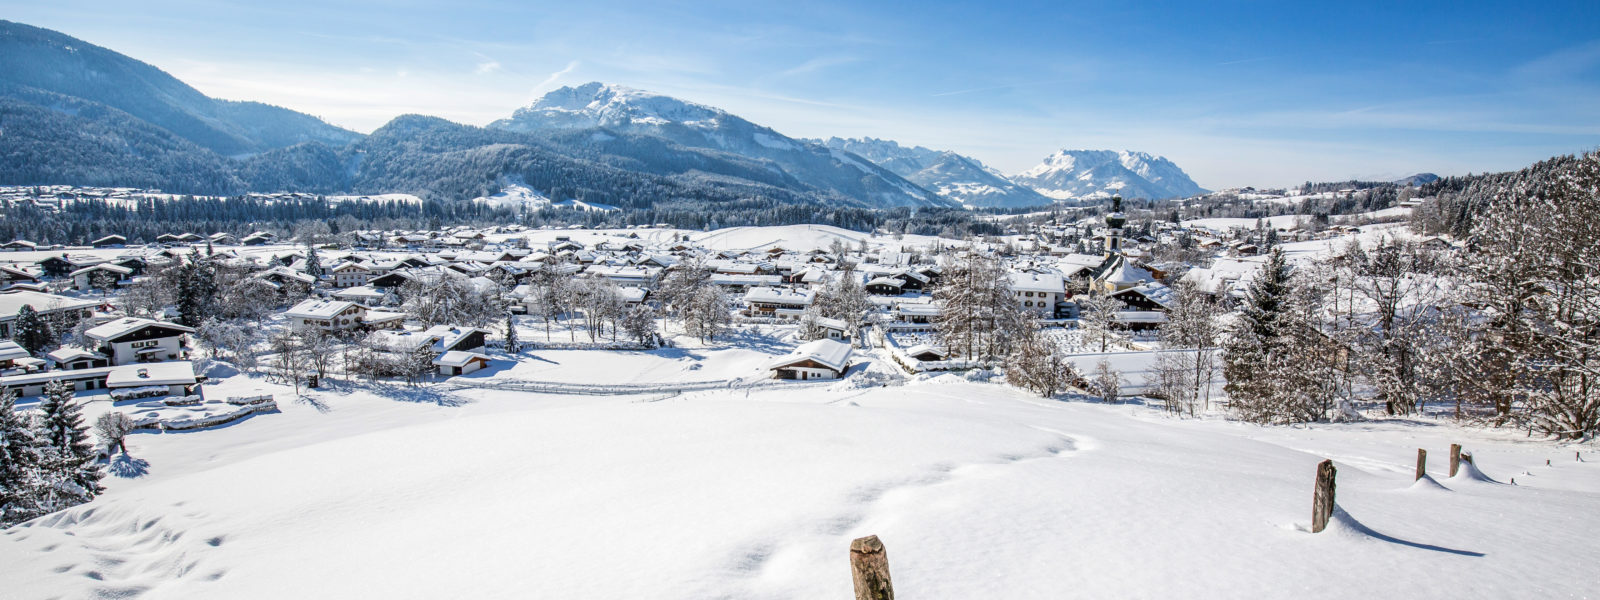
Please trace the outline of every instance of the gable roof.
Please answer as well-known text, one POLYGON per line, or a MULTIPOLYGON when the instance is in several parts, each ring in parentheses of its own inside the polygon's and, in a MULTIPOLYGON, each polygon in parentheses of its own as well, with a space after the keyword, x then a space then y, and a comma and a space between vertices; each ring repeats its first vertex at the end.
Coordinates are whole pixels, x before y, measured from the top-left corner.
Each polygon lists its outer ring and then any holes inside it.
POLYGON ((84 336, 90 339, 100 341, 110 341, 150 327, 160 327, 175 330, 186 333, 194 333, 194 329, 182 325, 142 318, 132 317, 126 317, 105 323, 85 331, 84 336))
POLYGON ((852 349, 850 344, 829 339, 820 339, 800 345, 789 354, 778 358, 769 363, 768 370, 790 366, 803 362, 812 361, 834 370, 842 372, 846 368, 852 349))

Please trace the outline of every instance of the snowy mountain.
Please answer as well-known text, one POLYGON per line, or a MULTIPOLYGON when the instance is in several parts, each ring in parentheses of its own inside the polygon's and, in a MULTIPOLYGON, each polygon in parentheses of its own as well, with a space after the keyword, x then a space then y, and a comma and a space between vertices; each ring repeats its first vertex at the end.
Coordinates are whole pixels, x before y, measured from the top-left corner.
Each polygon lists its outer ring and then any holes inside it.
POLYGON ((1053 200, 1027 187, 1014 182, 975 159, 952 152, 932 150, 921 146, 905 147, 893 141, 869 138, 845 139, 834 137, 826 140, 813 140, 830 148, 854 153, 921 186, 969 207, 1020 207, 1052 204, 1053 200))
POLYGON ((1189 196, 1206 192, 1175 164, 1165 158, 1141 152, 1101 150, 1063 150, 1045 158, 1039 165, 1012 177, 1014 181, 1030 187, 1044 195, 1061 200, 1091 199, 1119 195, 1129 198, 1162 199, 1189 196))
MULTIPOLYGON (((602 153, 597 158, 611 162, 627 162, 631 167, 655 173, 681 170, 667 165, 697 165, 711 159, 727 162, 728 155, 749 159, 787 183, 768 183, 833 194, 869 207, 938 206, 954 204, 892 172, 851 153, 792 138, 719 109, 627 87, 597 83, 556 89, 509 117, 490 124, 489 128, 516 132, 548 134, 555 143, 570 145, 576 142, 585 150, 602 153), (671 144, 657 144, 647 153, 631 144, 600 146, 620 134, 660 138, 671 144)), ((709 172, 749 179, 747 173, 709 172)))
POLYGON ((236 102, 211 98, 154 66, 58 32, 9 21, 0 21, 0 96, 72 114, 83 112, 104 113, 106 108, 120 110, 118 127, 126 130, 128 121, 137 119, 224 156, 245 155, 306 142, 320 142, 337 148, 360 138, 360 134, 336 127, 309 115, 256 102, 236 102), (82 106, 85 101, 99 106, 82 106))

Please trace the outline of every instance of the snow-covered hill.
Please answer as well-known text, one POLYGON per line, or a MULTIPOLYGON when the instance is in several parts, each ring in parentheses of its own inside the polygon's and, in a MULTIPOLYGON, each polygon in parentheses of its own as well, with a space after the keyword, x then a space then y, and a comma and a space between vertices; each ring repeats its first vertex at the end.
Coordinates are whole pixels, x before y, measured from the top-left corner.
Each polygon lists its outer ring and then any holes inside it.
MULTIPOLYGON (((556 132, 593 129, 602 134, 608 131, 662 138, 684 148, 658 148, 655 156, 630 154, 625 158, 649 171, 685 160, 681 155, 701 148, 764 162, 766 167, 791 177, 800 184, 839 195, 871 207, 938 206, 954 204, 890 171, 850 153, 791 138, 719 109, 650 92, 596 82, 574 87, 564 87, 550 92, 529 106, 516 110, 511 117, 493 122, 489 127, 518 132, 556 132)), ((580 136, 587 148, 594 149, 593 136, 580 136)))
MULTIPOLYGON (((851 586, 846 550, 852 538, 875 533, 885 542, 896 589, 907 598, 1346 598, 1581 597, 1594 591, 1585 573, 1600 547, 1594 536, 1600 461, 1574 462, 1572 450, 1522 440, 1515 433, 1398 421, 1271 429, 1228 421, 1169 418, 1148 407, 1040 400, 1002 386, 968 383, 948 374, 902 386, 844 384, 690 392, 677 396, 564 396, 495 390, 389 389, 364 383, 310 390, 304 401, 280 401, 283 410, 219 430, 130 436, 131 455, 146 462, 138 476, 109 478, 109 492, 93 502, 0 533, 0 594, 8 598, 773 598, 849 598, 851 586), (1308 533, 1314 465, 1325 457, 1337 463, 1339 513, 1325 533, 1308 533), (1419 446, 1440 457, 1451 442, 1463 443, 1494 482, 1473 476, 1447 477, 1439 457, 1430 463, 1430 481, 1412 483, 1412 457, 1419 446)), ((695 371, 748 368, 755 355, 695 347, 654 350, 650 363, 726 362, 695 371)), ((645 364, 625 354, 566 352, 527 360, 597 373, 645 364)))
POLYGON ((1027 187, 1014 182, 975 159, 948 151, 938 151, 919 146, 907 147, 890 140, 880 140, 872 138, 844 139, 835 137, 825 140, 814 140, 831 148, 855 153, 921 186, 969 207, 1024 207, 1051 204, 1052 200, 1027 187))
POLYGON ((1185 197, 1205 192, 1180 168, 1166 158, 1135 151, 1088 150, 1062 150, 1044 159, 1039 165, 1013 176, 1013 180, 1028 186, 1044 195, 1061 200, 1076 200, 1102 198, 1118 195, 1128 198, 1160 199, 1185 197))

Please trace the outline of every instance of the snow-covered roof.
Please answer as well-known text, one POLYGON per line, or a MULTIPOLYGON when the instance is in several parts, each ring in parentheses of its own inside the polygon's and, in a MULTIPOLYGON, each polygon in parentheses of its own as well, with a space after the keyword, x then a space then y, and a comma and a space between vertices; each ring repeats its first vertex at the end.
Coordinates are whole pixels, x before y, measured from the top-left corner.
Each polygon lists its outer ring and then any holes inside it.
POLYGON ((92 340, 101 341, 113 340, 143 329, 154 326, 190 333, 194 333, 194 329, 173 323, 163 322, 143 318, 127 317, 105 323, 85 331, 84 336, 92 340))
POLYGON ((132 269, 125 267, 109 263, 100 263, 72 271, 69 276, 75 277, 79 275, 99 270, 108 271, 121 275, 127 275, 132 273, 132 269))
POLYGON ((776 369, 808 361, 813 361, 836 371, 845 371, 852 349, 850 344, 829 339, 820 339, 803 344, 794 349, 790 354, 780 357, 769 363, 768 370, 776 369))
POLYGON ((747 291, 743 298, 746 303, 761 303, 805 306, 811 304, 815 293, 808 290, 803 292, 769 287, 754 287, 747 291))
POLYGON ((461 351, 448 351, 433 360, 432 364, 440 366, 462 367, 474 360, 491 360, 488 355, 480 353, 461 351))
POLYGON ((1129 285, 1151 282, 1156 280, 1153 274, 1146 270, 1133 265, 1128 260, 1122 260, 1115 269, 1105 276, 1104 281, 1114 284, 1129 285))
POLYGON ((98 354, 77 346, 64 346, 46 354, 47 358, 52 361, 63 364, 76 360, 104 358, 104 355, 98 354))
POLYGON ((1065 289, 1064 283, 1061 275, 1055 273, 1011 272, 1009 275, 1013 291, 1028 291, 1054 293, 1064 293, 1065 289))
POLYGON ((0 361, 7 360, 14 360, 31 357, 31 354, 14 341, 6 340, 0 342, 0 361))
POLYGON ((107 387, 114 388, 159 385, 187 385, 196 383, 197 379, 193 370, 192 363, 188 361, 144 363, 110 367, 107 377, 107 387))
POLYGON ((313 319, 330 319, 350 308, 358 305, 348 301, 334 300, 306 299, 283 313, 290 318, 313 319))
POLYGON ((1134 292, 1141 294, 1152 301, 1163 307, 1168 307, 1175 301, 1176 297, 1175 291, 1170 287, 1158 282, 1151 282, 1126 290, 1120 293, 1134 292))

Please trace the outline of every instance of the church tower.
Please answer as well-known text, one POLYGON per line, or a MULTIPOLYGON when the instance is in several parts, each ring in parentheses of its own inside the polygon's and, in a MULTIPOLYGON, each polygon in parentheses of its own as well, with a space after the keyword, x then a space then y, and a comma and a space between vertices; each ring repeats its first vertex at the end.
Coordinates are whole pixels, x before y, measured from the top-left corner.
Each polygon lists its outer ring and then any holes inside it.
POLYGON ((1126 222, 1126 217, 1122 210, 1122 200, 1120 196, 1113 196, 1112 212, 1106 215, 1105 220, 1108 229, 1105 240, 1105 255, 1108 259, 1120 255, 1122 251, 1122 230, 1126 222))

